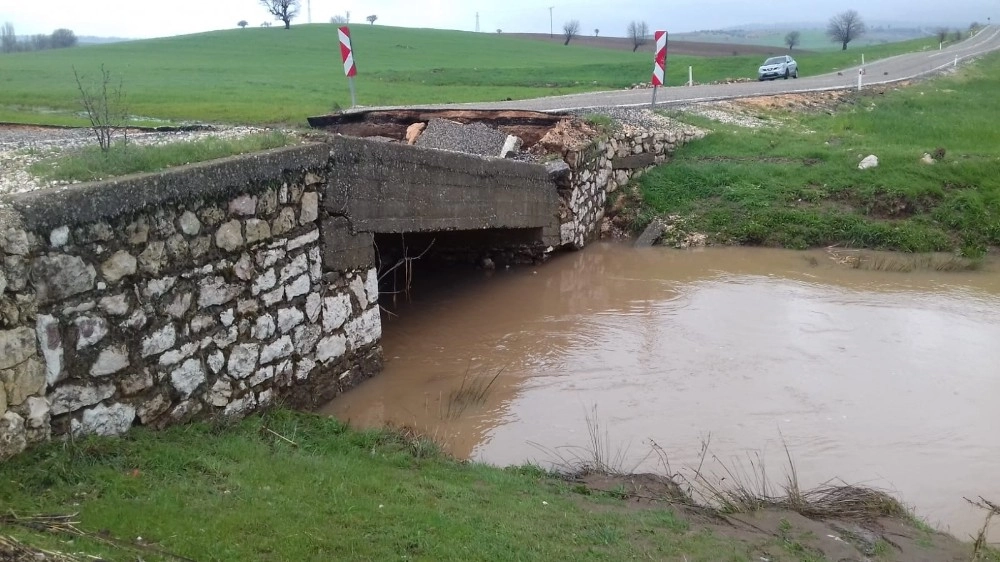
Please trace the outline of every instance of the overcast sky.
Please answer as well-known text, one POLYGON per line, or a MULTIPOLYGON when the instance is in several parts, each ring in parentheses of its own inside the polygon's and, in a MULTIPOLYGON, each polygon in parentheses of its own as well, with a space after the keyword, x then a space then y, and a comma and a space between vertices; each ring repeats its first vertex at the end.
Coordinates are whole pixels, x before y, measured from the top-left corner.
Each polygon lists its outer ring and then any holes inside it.
MULTIPOLYGON (((352 24, 365 24, 364 19, 368 14, 378 14, 378 25, 474 30, 478 11, 481 30, 491 32, 501 28, 507 32, 548 32, 550 24, 549 6, 553 6, 552 19, 557 33, 565 20, 578 19, 583 30, 601 29, 603 35, 624 35, 627 22, 633 19, 647 20, 651 28, 678 32, 721 28, 753 23, 825 21, 833 14, 850 8, 857 9, 867 21, 883 20, 931 25, 963 25, 1000 16, 1000 0, 562 0, 300 0, 302 7, 297 23, 308 22, 307 4, 311 4, 312 23, 328 22, 332 16, 350 11, 352 24)), ((48 33, 57 28, 71 28, 77 35, 140 38, 166 36, 230 28, 243 18, 255 27, 270 18, 257 0, 0 0, 0 22, 12 22, 18 35, 48 33)))

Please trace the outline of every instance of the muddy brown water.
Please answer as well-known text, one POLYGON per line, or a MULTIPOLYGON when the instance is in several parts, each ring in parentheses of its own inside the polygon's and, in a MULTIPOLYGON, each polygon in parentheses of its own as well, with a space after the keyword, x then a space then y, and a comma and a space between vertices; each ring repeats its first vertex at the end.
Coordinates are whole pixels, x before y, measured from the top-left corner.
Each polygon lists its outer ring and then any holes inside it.
MULTIPOLYGON (((931 524, 966 539, 984 520, 962 497, 1000 499, 1000 274, 996 263, 977 273, 894 273, 857 270, 835 263, 826 253, 736 248, 684 251, 599 244, 580 252, 562 255, 541 266, 488 273, 436 274, 384 319, 385 372, 328 404, 323 411, 359 426, 408 425, 438 440, 453 454, 498 465, 532 462, 548 465, 587 459, 595 448, 612 464, 627 470, 664 472, 664 456, 674 473, 689 473, 702 462, 702 444, 710 443, 702 472, 724 476, 727 469, 746 473, 762 461, 770 480, 780 483, 787 471, 786 444, 804 488, 834 479, 886 489, 904 500, 931 524), (479 388, 499 373, 482 402, 455 400, 457 391, 479 388), (596 426, 600 444, 594 447, 590 433, 596 426), (649 455, 654 442, 663 452, 649 455)), ((993 529, 990 540, 1000 540, 1000 529, 993 529)))

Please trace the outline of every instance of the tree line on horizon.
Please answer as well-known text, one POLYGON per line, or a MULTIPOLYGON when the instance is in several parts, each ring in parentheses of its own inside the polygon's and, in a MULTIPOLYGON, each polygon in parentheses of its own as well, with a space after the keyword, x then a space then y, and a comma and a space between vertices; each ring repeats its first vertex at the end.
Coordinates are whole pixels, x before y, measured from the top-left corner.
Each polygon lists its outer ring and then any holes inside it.
POLYGON ((35 34, 18 39, 13 23, 5 22, 0 28, 0 52, 9 53, 74 47, 78 44, 78 39, 72 30, 63 28, 57 29, 51 34, 35 34))

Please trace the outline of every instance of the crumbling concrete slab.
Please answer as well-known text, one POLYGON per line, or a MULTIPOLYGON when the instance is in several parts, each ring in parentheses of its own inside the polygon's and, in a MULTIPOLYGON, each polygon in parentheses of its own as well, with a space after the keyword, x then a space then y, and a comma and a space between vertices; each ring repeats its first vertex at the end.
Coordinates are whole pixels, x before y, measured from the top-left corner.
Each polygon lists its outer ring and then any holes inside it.
POLYGON ((519 137, 512 135, 508 135, 499 155, 502 158, 511 158, 516 156, 521 152, 522 142, 519 137))
POLYGON ((662 237, 667 225, 665 221, 661 218, 654 218, 641 235, 633 244, 635 248, 649 247, 655 245, 658 240, 662 237))

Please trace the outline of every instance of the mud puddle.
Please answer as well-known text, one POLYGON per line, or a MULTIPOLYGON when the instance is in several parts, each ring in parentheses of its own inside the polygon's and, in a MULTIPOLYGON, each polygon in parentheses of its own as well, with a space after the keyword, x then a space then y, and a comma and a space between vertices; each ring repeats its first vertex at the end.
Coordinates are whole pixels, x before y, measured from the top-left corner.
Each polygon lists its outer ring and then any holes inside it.
POLYGON ((1000 416, 1000 275, 995 264, 980 272, 882 272, 853 269, 833 262, 826 253, 734 248, 682 251, 600 244, 535 268, 472 275, 423 277, 408 302, 384 317, 385 373, 330 403, 323 411, 360 426, 408 425, 435 438, 456 455, 500 465, 527 463, 556 464, 588 459, 596 448, 608 464, 633 472, 663 472, 667 462, 673 472, 700 465, 724 478, 727 467, 750 475, 761 463, 777 483, 785 478, 787 444, 803 488, 837 479, 887 490, 913 506, 930 524, 964 538, 978 530, 984 515, 966 504, 962 497, 1000 498, 1000 433, 993 428, 1000 416), (650 455, 654 442, 662 453, 650 455))

